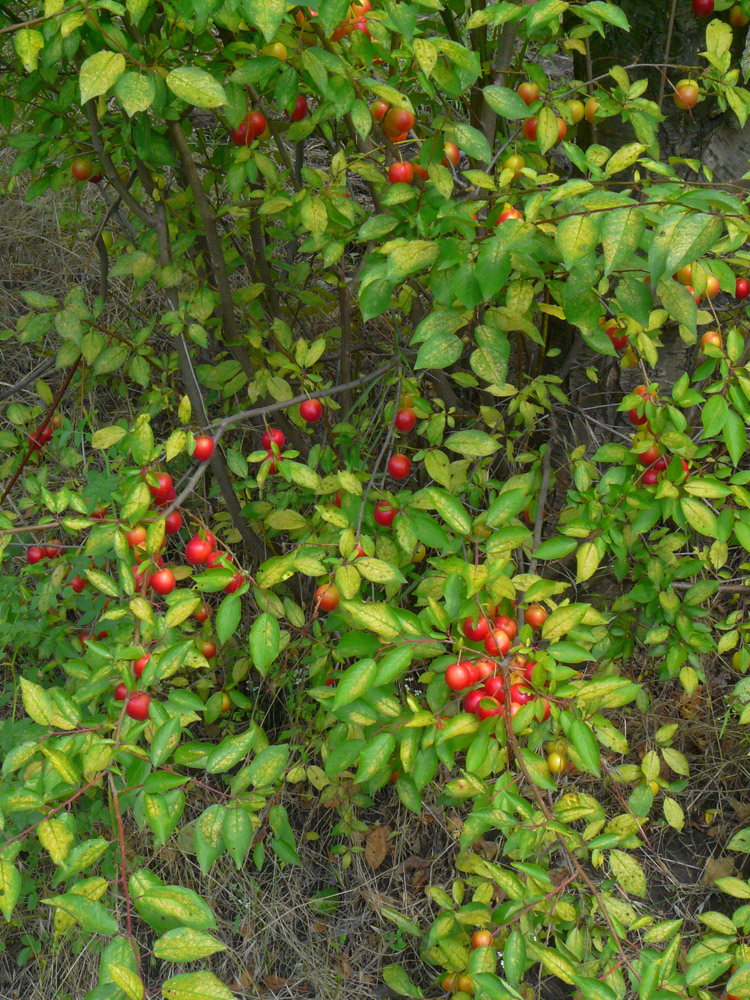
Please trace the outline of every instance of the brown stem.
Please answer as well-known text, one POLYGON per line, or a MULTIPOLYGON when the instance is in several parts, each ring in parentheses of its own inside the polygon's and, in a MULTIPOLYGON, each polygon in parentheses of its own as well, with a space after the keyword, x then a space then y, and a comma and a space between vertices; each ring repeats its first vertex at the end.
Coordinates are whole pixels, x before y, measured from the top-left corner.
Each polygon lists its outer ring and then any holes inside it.
MULTIPOLYGON (((493 68, 493 84, 502 86, 513 55, 516 37, 516 28, 514 23, 508 22, 503 26, 493 68)), ((485 99, 483 106, 481 118, 481 128, 489 142, 493 143, 497 119, 497 114, 488 104, 485 99)))
POLYGON ((108 780, 117 822, 120 853, 120 879, 126 906, 126 918, 127 934, 135 957, 137 973, 140 978, 141 974, 140 958, 133 932, 131 908, 131 899, 127 882, 127 864, 125 852, 125 840, 124 829, 119 802, 119 794, 115 786, 113 776, 109 772, 108 780))
POLYGON ((105 150, 96 109, 96 100, 92 98, 83 106, 88 120, 92 144, 106 176, 126 205, 140 220, 152 228, 154 224, 154 216, 150 213, 136 200, 120 177, 116 167, 105 150))
MULTIPOLYGON (((340 359, 340 378, 346 382, 351 381, 352 367, 352 337, 350 304, 348 290, 343 271, 343 266, 339 266, 339 274, 338 295, 340 320, 342 333, 340 359)), ((352 405, 352 394, 351 389, 346 389, 342 396, 342 407, 347 415, 352 405)))
MULTIPOLYGON (((257 536, 252 531, 242 511, 241 506, 233 488, 223 456, 217 448, 209 463, 233 522, 239 532, 248 551, 261 561, 265 552, 257 536)), ((188 347, 183 334, 181 333, 175 338, 180 368, 188 397, 194 413, 204 426, 208 426, 208 419, 200 388, 192 364, 188 347)), ((166 213, 163 203, 159 202, 156 205, 156 232, 159 249, 160 262, 164 267, 172 262, 172 258, 166 213)), ((167 291, 172 309, 177 310, 180 304, 174 288, 167 291)))
MULTIPOLYGON (((512 726, 511 707, 511 686, 509 682, 508 670, 504 667, 505 683, 505 714, 506 724, 505 728, 509 745, 519 768, 530 788, 532 794, 548 823, 555 824, 556 820, 533 780, 524 761, 512 726)), ((555 833, 556 839, 564 853, 592 895, 607 925, 621 959, 634 976, 636 981, 640 981, 632 964, 625 953, 619 936, 597 888, 567 844, 561 833, 555 833)))
MULTIPOLYGON (((47 412, 42 422, 35 433, 39 434, 45 429, 53 415, 60 401, 64 395, 83 356, 80 356, 72 366, 61 388, 54 399, 47 412)), ((34 444, 31 444, 27 453, 0 498, 0 504, 6 499, 22 472, 32 454, 35 450, 34 444)))

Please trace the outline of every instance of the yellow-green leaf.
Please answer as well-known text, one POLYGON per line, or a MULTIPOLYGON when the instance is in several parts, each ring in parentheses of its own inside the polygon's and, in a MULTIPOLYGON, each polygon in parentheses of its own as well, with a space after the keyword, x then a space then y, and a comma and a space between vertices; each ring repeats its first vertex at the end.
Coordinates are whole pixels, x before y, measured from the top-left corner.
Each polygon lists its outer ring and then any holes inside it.
POLYGON ((125 70, 126 63, 124 55, 106 50, 102 50, 93 54, 84 61, 79 72, 79 82, 81 94, 81 105, 91 99, 107 93, 114 85, 125 70))

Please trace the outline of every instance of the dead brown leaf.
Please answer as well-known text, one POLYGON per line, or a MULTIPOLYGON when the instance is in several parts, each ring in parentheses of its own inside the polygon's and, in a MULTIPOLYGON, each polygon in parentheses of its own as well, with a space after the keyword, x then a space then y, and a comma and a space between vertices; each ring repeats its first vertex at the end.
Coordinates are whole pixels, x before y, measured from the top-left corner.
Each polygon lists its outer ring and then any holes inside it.
POLYGON ((390 826, 378 826, 371 830, 366 841, 364 853, 365 860, 368 866, 374 870, 378 869, 385 859, 387 852, 387 837, 391 831, 390 826))
POLYGON ((717 879, 724 878, 732 875, 734 871, 734 861, 730 858, 709 858, 706 863, 701 879, 701 883, 705 885, 714 885, 717 879))

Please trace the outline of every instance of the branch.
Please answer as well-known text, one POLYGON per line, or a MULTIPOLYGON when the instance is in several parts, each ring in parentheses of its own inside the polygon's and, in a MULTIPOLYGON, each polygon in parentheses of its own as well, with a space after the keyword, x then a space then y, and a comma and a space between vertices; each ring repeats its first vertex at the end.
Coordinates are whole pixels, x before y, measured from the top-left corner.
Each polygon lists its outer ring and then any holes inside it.
MULTIPOLYGON (((249 553, 255 555, 259 560, 263 558, 264 550, 258 538, 251 529, 236 495, 222 453, 216 449, 209 463, 234 525, 240 534, 249 553)), ((183 334, 177 336, 177 350, 181 373, 193 411, 205 426, 209 423, 200 388, 192 364, 188 347, 183 334)), ((172 262, 166 208, 162 202, 156 202, 156 224, 155 228, 159 249, 160 262, 164 267, 172 262)), ((167 294, 172 309, 176 311, 179 307, 179 300, 175 289, 168 289, 167 294)), ((188 494, 181 495, 182 500, 188 494)))
MULTIPOLYGON (((493 68, 493 85, 503 85, 506 73, 513 55, 516 37, 516 25, 511 22, 506 22, 502 30, 493 68)), ((490 107, 485 98, 481 117, 481 128, 489 142, 493 142, 497 118, 497 113, 490 107)))
POLYGON ((105 150, 101 134, 99 122, 96 111, 96 102, 93 98, 85 103, 84 109, 88 119, 91 139, 98 158, 108 179, 129 209, 143 222, 151 227, 155 225, 155 216, 149 212, 133 197, 125 183, 121 179, 113 162, 105 150))
MULTIPOLYGON (((71 381, 76 370, 82 359, 82 355, 78 355, 80 356, 72 366, 62 386, 48 409, 42 422, 37 429, 36 434, 40 434, 48 424, 71 381)), ((0 504, 6 499, 15 483, 17 481, 35 449, 35 443, 32 443, 24 458, 0 498, 0 504)))
MULTIPOLYGON (((206 423, 204 429, 211 430, 214 442, 218 443, 228 427, 243 420, 247 420, 296 405, 308 399, 321 398, 334 395, 373 381, 392 367, 389 362, 368 375, 326 390, 302 394, 290 400, 269 404, 225 417, 212 427, 206 423)), ((176 498, 165 511, 165 516, 181 504, 192 492, 206 470, 206 463, 201 463, 194 471, 176 498)))
POLYGON ((24 388, 33 381, 46 373, 50 368, 54 366, 54 359, 47 359, 25 376, 18 382, 7 389, 0 392, 0 403, 17 392, 24 388))
MULTIPOLYGON (((556 820, 533 780, 524 761, 512 726, 511 707, 511 686, 508 682, 508 669, 504 666, 505 714, 507 740, 519 768, 528 784, 540 810, 550 824, 554 824, 556 820)), ((604 906, 599 890, 585 871, 561 834, 556 832, 555 836, 561 848, 592 895, 607 925, 621 959, 630 971, 636 982, 640 981, 632 964, 625 953, 620 938, 609 914, 604 906)))

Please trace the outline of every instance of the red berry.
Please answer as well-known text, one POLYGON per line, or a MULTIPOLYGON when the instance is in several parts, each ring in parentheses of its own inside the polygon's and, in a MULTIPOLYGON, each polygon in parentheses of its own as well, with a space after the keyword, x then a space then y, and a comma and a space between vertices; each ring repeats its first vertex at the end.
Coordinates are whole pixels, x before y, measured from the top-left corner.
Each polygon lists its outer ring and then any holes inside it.
POLYGON ((407 161, 397 161, 390 165, 388 172, 388 177, 391 184, 403 183, 408 184, 412 183, 414 176, 414 169, 412 164, 407 161))
POLYGON ((736 297, 740 299, 747 298, 750 293, 750 281, 745 278, 736 278, 736 297))
POLYGON ((157 485, 149 485, 149 490, 154 498, 157 502, 162 501, 170 494, 174 487, 172 477, 166 472, 156 473, 157 485))
POLYGON ((68 584, 75 593, 80 594, 86 586, 86 580, 79 575, 75 575, 68 583, 68 584))
POLYGON ((401 409, 396 413, 395 420, 395 426, 397 430, 403 433, 408 433, 413 429, 416 423, 416 416, 413 410, 409 409, 401 409))
POLYGON ((26 559, 28 565, 33 565, 44 559, 46 556, 44 549, 42 547, 32 546, 27 549, 26 559))
POLYGON ((53 559, 60 555, 61 550, 61 546, 56 543, 51 543, 44 546, 44 551, 47 558, 53 559))
POLYGON ((485 696, 496 697, 503 691, 503 678, 498 676, 494 676, 487 678, 483 691, 485 696))
POLYGON ((409 476, 411 469, 411 461, 407 456, 400 454, 393 454, 389 460, 388 465, 388 472, 395 480, 403 480, 409 476))
POLYGON ((320 420, 323 414, 323 407, 318 399, 309 399, 304 401, 300 406, 300 415, 307 423, 312 424, 320 420))
POLYGON ((256 136, 256 132, 250 122, 250 115, 247 115, 236 129, 231 130, 231 139, 234 145, 239 147, 251 145, 256 136))
POLYGON ((701 17, 707 17, 714 13, 714 0, 692 0, 692 7, 694 15, 701 17))
POLYGON ((128 691, 127 686, 123 683, 119 683, 114 690, 114 699, 118 701, 124 701, 127 696, 128 691))
POLYGON ((477 707, 482 698, 485 697, 483 690, 479 689, 470 692, 466 697, 463 704, 464 711, 472 714, 476 714, 477 707))
POLYGON ((506 633, 511 640, 517 635, 517 625, 515 620, 507 616, 497 616, 494 620, 494 629, 500 629, 506 633))
POLYGON ((237 591, 244 581, 244 577, 241 572, 237 572, 229 583, 224 588, 224 593, 230 594, 237 591))
POLYGON ((524 705, 534 697, 534 693, 533 689, 523 684, 514 684, 511 688, 511 701, 516 704, 524 705))
POLYGON ((173 486, 166 495, 162 497, 154 497, 154 505, 163 510, 176 500, 176 491, 173 486))
POLYGON ((180 529, 182 527, 183 521, 181 514, 177 510, 173 510, 165 519, 165 533, 169 535, 176 534, 180 529))
POLYGON ((157 593, 162 596, 166 596, 174 590, 176 585, 176 581, 174 575, 170 569, 161 569, 152 575, 150 579, 151 588, 157 593))
POLYGON ((206 604, 201 604, 200 607, 193 612, 193 617, 200 623, 204 622, 208 618, 209 612, 208 608, 206 604))
POLYGON ((652 486, 657 484, 659 479, 659 471, 652 467, 645 470, 642 476, 642 481, 644 485, 652 486))
POLYGON ((375 504, 373 515, 377 524, 389 528, 392 524, 399 509, 394 507, 387 501, 381 501, 375 504))
POLYGON ((464 689, 470 685, 470 673, 465 663, 461 662, 452 664, 446 669, 445 678, 447 686, 452 690, 456 691, 464 689))
POLYGON ((465 619, 463 626, 464 635, 472 642, 480 642, 484 640, 489 631, 489 624, 487 620, 484 616, 479 616, 476 626, 473 625, 471 617, 465 619))
POLYGON ((479 703, 476 710, 476 714, 480 720, 484 720, 485 718, 501 716, 504 714, 504 706, 499 703, 496 699, 485 697, 479 703))
POLYGON ((261 439, 262 447, 270 452, 272 442, 275 443, 280 451, 283 449, 285 442, 285 436, 281 430, 274 428, 270 428, 264 432, 261 439))
POLYGON ((149 714, 150 696, 143 692, 136 691, 131 694, 126 707, 126 713, 132 718, 139 721, 147 719, 149 714))
POLYGON ((210 542, 196 534, 187 544, 185 548, 185 558, 191 565, 196 566, 204 564, 212 553, 212 547, 210 542))
POLYGON ((532 116, 524 121, 522 129, 524 137, 531 141, 536 141, 538 128, 538 116, 532 116))
POLYGON ((498 628, 489 633, 484 641, 485 651, 492 656, 505 656, 511 647, 511 640, 507 633, 503 630, 498 628))
POLYGON ((71 167, 71 172, 75 180, 80 181, 87 181, 93 176, 93 164, 91 160, 87 158, 81 157, 73 160, 71 167))
POLYGON ((263 114, 257 111, 249 113, 246 117, 249 127, 253 131, 256 136, 262 136, 267 126, 266 120, 263 114))
POLYGON ((207 558, 206 563, 208 568, 213 568, 217 566, 220 568, 231 568, 232 559, 230 554, 222 551, 211 551, 207 558))
POLYGON ((214 453, 215 447, 214 441, 212 437, 205 435, 200 435, 195 438, 195 446, 193 452, 193 458, 199 462, 204 462, 209 460, 214 453))
POLYGON ((143 656, 134 662, 134 673, 136 678, 140 679, 146 666, 151 658, 152 654, 148 653, 143 656))
POLYGON ((291 114, 285 112, 292 122, 298 122, 306 117, 308 113, 308 105, 304 96, 298 94, 295 101, 295 107, 291 114))

